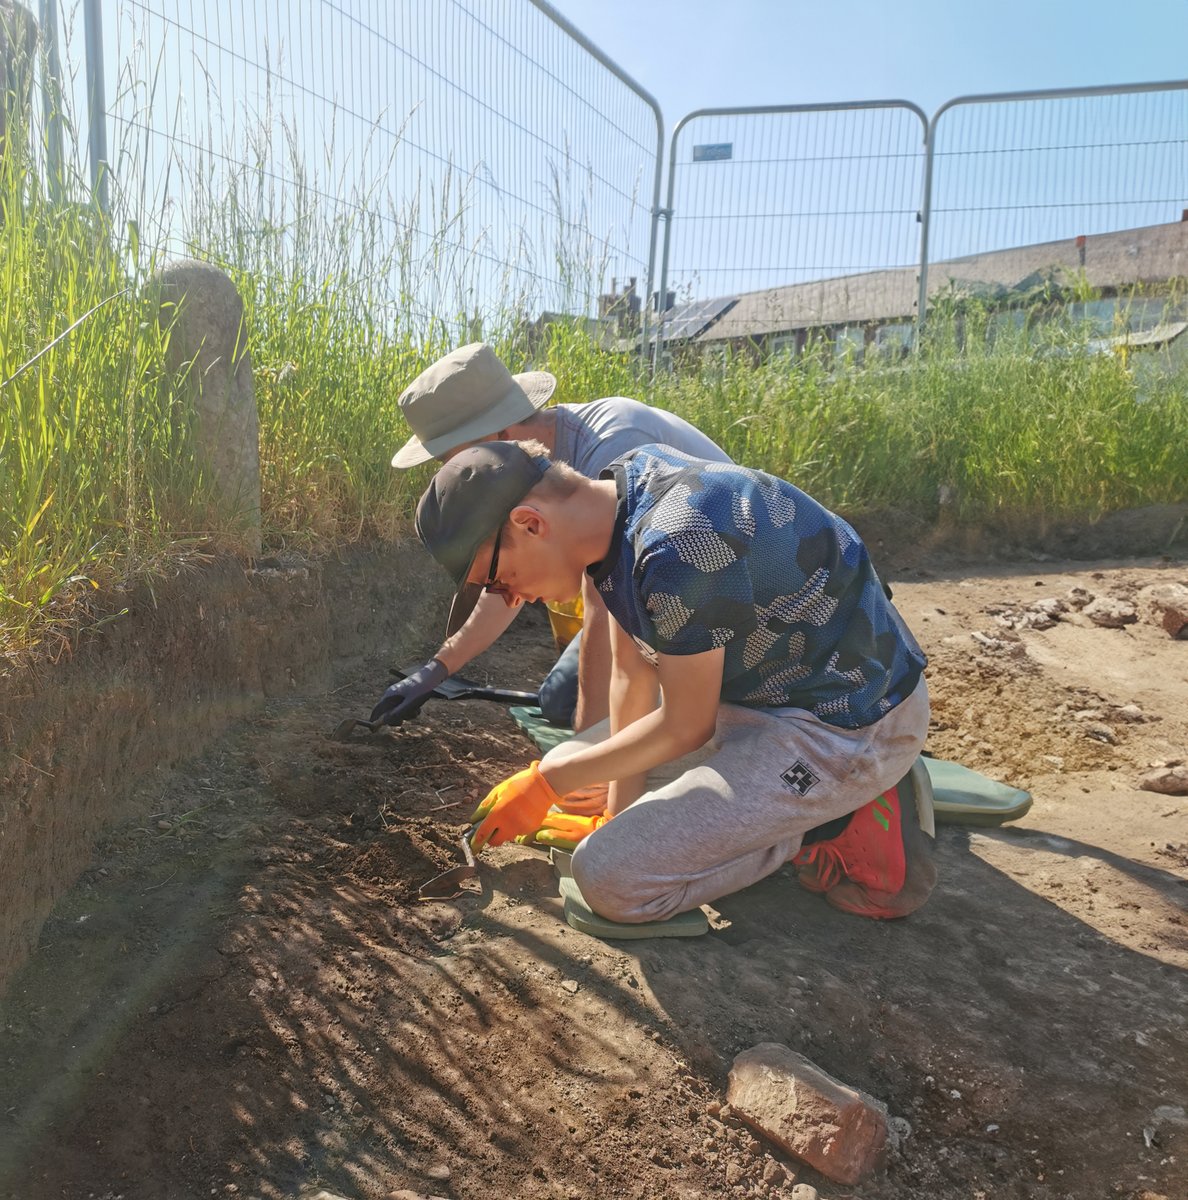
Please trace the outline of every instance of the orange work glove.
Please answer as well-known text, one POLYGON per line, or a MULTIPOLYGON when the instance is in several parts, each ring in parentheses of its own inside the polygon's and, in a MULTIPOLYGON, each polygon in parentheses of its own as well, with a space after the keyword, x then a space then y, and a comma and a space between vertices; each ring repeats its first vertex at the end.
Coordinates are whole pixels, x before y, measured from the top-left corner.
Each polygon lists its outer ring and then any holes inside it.
POLYGON ((544 818, 540 828, 530 833, 520 835, 515 840, 521 844, 536 844, 571 851, 584 839, 611 819, 610 815, 605 813, 595 816, 584 816, 561 812, 550 812, 544 818))
POLYGON ((493 788, 471 817, 471 824, 477 826, 471 840, 472 849, 479 852, 487 845, 496 846, 539 829, 549 809, 561 799, 540 773, 538 761, 533 761, 528 768, 512 776, 493 788))

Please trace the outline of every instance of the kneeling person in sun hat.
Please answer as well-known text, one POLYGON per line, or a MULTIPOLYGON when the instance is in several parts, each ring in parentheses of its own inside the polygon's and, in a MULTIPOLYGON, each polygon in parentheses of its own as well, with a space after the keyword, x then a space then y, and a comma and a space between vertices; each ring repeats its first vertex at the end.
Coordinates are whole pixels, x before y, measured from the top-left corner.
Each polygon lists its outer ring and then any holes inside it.
MULTIPOLYGON (((535 439, 545 445, 551 456, 593 479, 619 456, 646 443, 661 442, 701 458, 729 462, 728 456, 699 430, 676 415, 624 397, 609 397, 582 404, 563 404, 543 409, 555 390, 556 378, 544 370, 512 375, 487 344, 473 343, 447 354, 419 375, 399 398, 399 406, 414 434, 392 460, 393 467, 406 468, 437 458, 445 460, 470 445, 499 440, 535 439)), ((608 710, 609 650, 607 613, 596 590, 583 583, 583 627, 541 687, 541 709, 552 723, 582 728, 604 717, 608 710)), ((374 710, 371 720, 395 724, 415 714, 432 689, 490 646, 507 628, 517 612, 490 596, 479 603, 464 625, 451 621, 444 643, 431 660, 408 678, 390 686, 374 710)))
POLYGON ((588 817, 571 863, 575 880, 593 911, 621 923, 660 920, 746 887, 791 861, 802 884, 846 910, 874 917, 901 917, 924 902, 936 878, 913 803, 900 806, 894 785, 906 775, 926 739, 929 712, 923 654, 885 594, 862 542, 850 526, 793 485, 763 472, 690 457, 665 446, 649 445, 621 457, 595 481, 550 460, 543 445, 499 442, 466 449, 438 472, 417 506, 417 535, 459 585, 451 616, 456 623, 487 593, 509 605, 572 594, 585 576, 605 601, 611 620, 612 673, 610 719, 570 740, 492 790, 476 814, 475 848, 536 837, 562 822, 574 841, 574 820, 567 797, 594 784, 609 783, 606 811, 588 817))

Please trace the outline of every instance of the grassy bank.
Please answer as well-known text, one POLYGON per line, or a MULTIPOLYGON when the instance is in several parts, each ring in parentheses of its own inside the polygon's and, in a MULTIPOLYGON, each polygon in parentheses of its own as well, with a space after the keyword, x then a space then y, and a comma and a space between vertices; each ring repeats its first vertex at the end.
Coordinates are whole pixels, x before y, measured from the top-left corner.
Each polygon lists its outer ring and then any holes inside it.
MULTIPOLYGON (((1133 377, 1121 360, 1066 343, 1059 355, 1016 346, 960 354, 940 346, 900 365, 838 371, 820 358, 755 364, 743 356, 651 379, 629 362, 598 350, 575 333, 557 332, 534 362, 558 374, 558 399, 573 402, 611 394, 634 395, 682 414, 741 461, 784 475, 842 513, 892 508, 928 524, 945 504, 948 519, 975 524, 991 519, 1026 525, 1184 499, 1188 477, 1188 380, 1171 376, 1139 401, 1133 377)), ((0 420, 0 512, 5 538, 0 570, 5 641, 26 642, 83 592, 219 544, 190 454, 184 398, 164 371, 161 331, 116 254, 74 250, 91 232, 81 218, 72 230, 37 214, 22 231, 5 221, 3 257, 10 297, 0 352, 7 399, 0 420), (20 366, 88 311, 82 323, 22 372, 20 366)), ((351 280, 308 303, 303 279, 239 272, 247 307, 260 415, 265 544, 312 549, 368 537, 390 537, 402 528, 428 472, 393 472, 387 461, 407 435, 394 405, 400 389, 447 345, 388 338, 362 312, 351 280)), ((503 351, 516 368, 528 365, 511 340, 503 351)))
MULTIPOLYGON (((706 431, 738 460, 787 477, 842 513, 894 509, 928 524, 944 504, 948 521, 1032 524, 1188 498, 1188 377, 1170 375, 1138 392, 1132 371, 1114 354, 1089 353, 1087 331, 1057 327, 1040 343, 967 337, 959 350, 950 327, 938 321, 926 349, 906 362, 843 369, 820 355, 755 363, 745 356, 691 365, 653 380, 631 360, 604 352, 576 330, 554 326, 530 358, 516 324, 527 300, 508 295, 500 317, 481 326, 515 369, 540 365, 559 376, 559 401, 628 394, 676 411, 706 431)), ((220 530, 193 459, 185 391, 165 371, 165 339, 147 284, 166 248, 143 243, 140 223, 108 228, 83 204, 50 206, 9 159, 1 188, 0 263, 8 299, 0 329, 0 636, 6 649, 34 643, 77 611, 80 597, 218 547, 220 530)), ((434 311, 410 293, 393 304, 390 280, 412 288, 432 264, 410 262, 412 243, 388 240, 362 215, 334 222, 307 211, 274 222, 240 197, 263 192, 246 187, 197 204, 188 235, 194 252, 225 267, 244 297, 260 414, 265 546, 315 549, 401 531, 428 471, 394 472, 389 457, 408 435, 394 406, 398 393, 426 363, 479 331, 472 315, 434 311)), ((349 211, 366 213, 361 196, 349 211)))
POLYGON ((51 208, 9 173, 0 194, 0 263, 6 299, 0 330, 0 633, 5 648, 28 637, 67 604, 67 599, 155 559, 170 544, 191 543, 204 532, 190 446, 189 416, 164 368, 164 333, 139 296, 137 266, 102 233, 89 210, 75 206, 51 208))

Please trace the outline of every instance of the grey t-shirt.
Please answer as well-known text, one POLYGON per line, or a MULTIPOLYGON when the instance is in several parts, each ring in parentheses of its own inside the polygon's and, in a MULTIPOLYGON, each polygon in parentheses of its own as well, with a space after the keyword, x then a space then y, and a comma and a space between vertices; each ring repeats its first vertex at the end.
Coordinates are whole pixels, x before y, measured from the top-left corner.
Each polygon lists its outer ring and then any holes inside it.
POLYGON ((625 397, 609 397, 582 404, 556 405, 554 457, 572 466, 588 478, 597 479, 612 461, 643 446, 655 443, 670 446, 692 457, 727 463, 733 461, 714 442, 687 421, 666 410, 654 408, 625 397))

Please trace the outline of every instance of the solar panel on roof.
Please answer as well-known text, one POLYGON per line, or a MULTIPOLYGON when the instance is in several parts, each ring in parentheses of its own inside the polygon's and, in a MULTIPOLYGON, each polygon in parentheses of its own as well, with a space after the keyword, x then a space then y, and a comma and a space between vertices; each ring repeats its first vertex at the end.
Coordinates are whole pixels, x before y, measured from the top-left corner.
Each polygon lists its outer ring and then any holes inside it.
POLYGON ((738 298, 733 296, 695 301, 688 304, 676 306, 665 316, 663 334, 663 340, 667 342, 692 339, 702 332, 734 305, 738 298))

